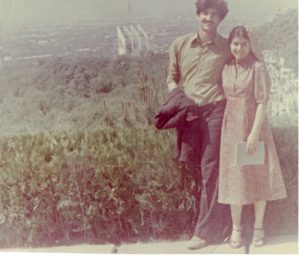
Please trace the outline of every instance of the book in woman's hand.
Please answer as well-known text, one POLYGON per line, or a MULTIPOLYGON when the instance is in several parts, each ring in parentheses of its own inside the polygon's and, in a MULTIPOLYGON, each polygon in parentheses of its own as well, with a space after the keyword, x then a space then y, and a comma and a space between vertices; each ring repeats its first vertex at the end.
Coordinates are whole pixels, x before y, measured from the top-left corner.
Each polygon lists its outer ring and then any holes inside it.
POLYGON ((264 143, 265 142, 259 141, 256 146, 256 151, 252 153, 251 154, 246 152, 246 147, 247 143, 245 142, 243 142, 237 143, 236 148, 236 164, 239 165, 263 165, 265 160, 265 147, 264 143))

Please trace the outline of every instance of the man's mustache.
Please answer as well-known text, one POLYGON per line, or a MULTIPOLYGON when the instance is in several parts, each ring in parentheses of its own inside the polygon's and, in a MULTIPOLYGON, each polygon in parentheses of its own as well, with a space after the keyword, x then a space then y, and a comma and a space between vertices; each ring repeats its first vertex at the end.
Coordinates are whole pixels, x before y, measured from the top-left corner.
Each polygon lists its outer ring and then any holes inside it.
POLYGON ((212 21, 207 20, 203 20, 204 23, 214 24, 214 22, 212 21))

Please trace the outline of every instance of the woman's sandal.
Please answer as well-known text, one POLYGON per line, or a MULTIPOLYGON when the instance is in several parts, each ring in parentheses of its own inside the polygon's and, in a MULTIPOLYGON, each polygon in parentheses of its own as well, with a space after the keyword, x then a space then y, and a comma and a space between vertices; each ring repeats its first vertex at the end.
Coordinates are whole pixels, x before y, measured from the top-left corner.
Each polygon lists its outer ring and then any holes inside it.
POLYGON ((254 228, 253 233, 252 245, 256 247, 259 247, 264 245, 265 243, 264 229, 262 228, 254 228))
POLYGON ((229 242, 229 246, 234 249, 240 248, 242 245, 242 231, 241 229, 239 230, 232 230, 232 232, 229 242))

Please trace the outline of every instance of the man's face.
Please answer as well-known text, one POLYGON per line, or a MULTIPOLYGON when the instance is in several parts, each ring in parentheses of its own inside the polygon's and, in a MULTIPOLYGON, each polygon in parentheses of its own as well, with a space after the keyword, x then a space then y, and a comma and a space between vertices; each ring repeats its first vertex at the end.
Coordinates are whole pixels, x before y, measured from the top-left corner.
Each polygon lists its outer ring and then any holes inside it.
POLYGON ((199 13, 198 18, 199 22, 199 26, 201 27, 203 31, 208 32, 214 32, 218 29, 217 28, 221 21, 220 16, 216 8, 208 8, 199 13))

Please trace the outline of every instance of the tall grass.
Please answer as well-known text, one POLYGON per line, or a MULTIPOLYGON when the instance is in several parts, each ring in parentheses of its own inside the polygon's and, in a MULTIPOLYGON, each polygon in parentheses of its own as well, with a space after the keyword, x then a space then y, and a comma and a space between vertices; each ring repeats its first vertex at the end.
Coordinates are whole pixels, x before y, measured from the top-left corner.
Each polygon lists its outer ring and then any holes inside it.
POLYGON ((172 156, 169 131, 157 133, 154 129, 115 129, 107 128, 102 130, 86 133, 39 134, 30 136, 25 135, 1 139, 0 144, 0 196, 1 206, 0 225, 1 243, 5 246, 41 245, 55 243, 55 241, 106 241, 131 238, 135 236, 148 237, 172 236, 177 229, 188 229, 190 216, 185 214, 193 209, 193 198, 180 191, 180 179, 179 170, 172 156), (178 218, 181 213, 184 218, 178 218))
MULTIPOLYGON (((142 239, 157 238, 176 238, 183 234, 190 234, 197 215, 195 197, 192 190, 194 185, 191 174, 186 173, 189 184, 182 190, 181 171, 173 157, 173 134, 169 132, 158 132, 150 128, 107 128, 92 132, 25 135, 3 138, 0 142, 0 235, 1 246, 20 246, 33 245, 37 246, 80 241, 99 242, 118 241, 136 238, 142 239)), ((297 161, 296 145, 293 143, 297 130, 274 129, 277 145, 288 145, 284 147, 277 146, 289 195, 288 199, 272 203, 268 207, 266 219, 267 233, 274 234, 293 232, 297 230, 297 161), (295 151, 290 151, 292 146, 295 151)))

